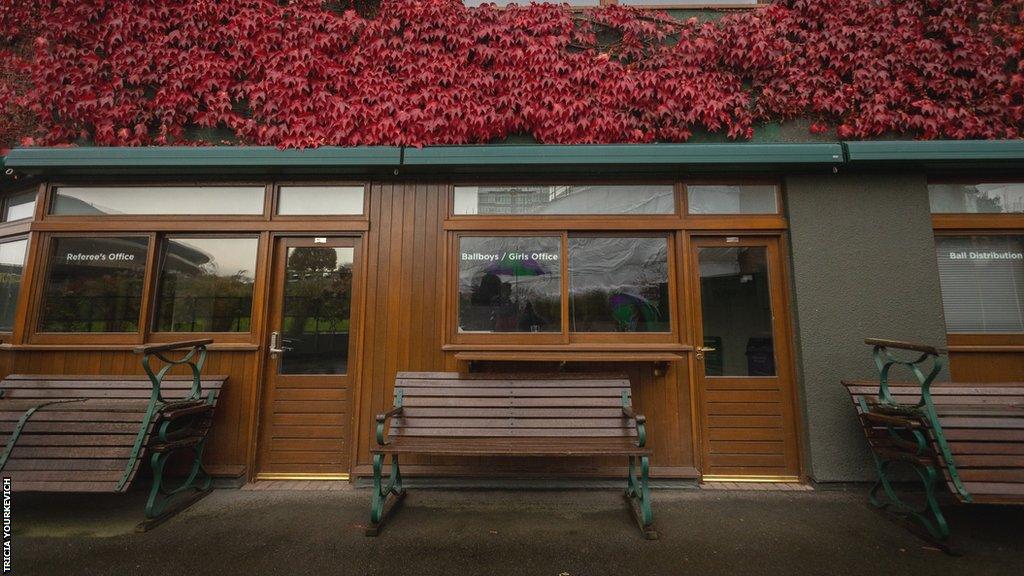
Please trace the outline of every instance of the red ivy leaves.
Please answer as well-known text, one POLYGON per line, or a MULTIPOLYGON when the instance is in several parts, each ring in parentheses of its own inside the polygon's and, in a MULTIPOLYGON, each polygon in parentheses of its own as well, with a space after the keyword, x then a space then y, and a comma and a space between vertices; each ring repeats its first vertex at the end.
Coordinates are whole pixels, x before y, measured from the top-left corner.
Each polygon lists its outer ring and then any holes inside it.
POLYGON ((195 140, 192 129, 218 129, 242 143, 297 147, 380 144, 415 145, 490 142, 521 133, 549 143, 685 141, 697 130, 750 139, 756 124, 810 116, 814 134, 836 129, 841 138, 868 138, 890 133, 922 138, 1018 138, 1024 128, 1024 0, 783 0, 765 8, 735 13, 714 22, 677 21, 664 14, 614 6, 582 11, 551 5, 467 9, 457 0, 384 0, 374 18, 325 9, 321 0, 0 0, 0 142, 53 145, 86 142, 102 145, 160 145, 195 140))

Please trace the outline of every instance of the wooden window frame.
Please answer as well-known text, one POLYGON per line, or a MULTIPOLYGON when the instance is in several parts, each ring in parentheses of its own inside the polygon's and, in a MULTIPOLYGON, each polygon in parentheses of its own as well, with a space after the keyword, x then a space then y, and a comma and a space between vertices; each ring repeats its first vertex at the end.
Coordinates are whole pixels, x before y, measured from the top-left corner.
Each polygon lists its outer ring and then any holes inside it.
POLYGON ((206 233, 198 232, 173 232, 157 234, 158 247, 155 256, 156 261, 153 265, 152 305, 144 314, 147 319, 146 326, 146 341, 155 343, 207 338, 214 339, 217 343, 255 344, 258 336, 256 328, 257 310, 261 307, 259 298, 263 295, 263 276, 266 271, 267 262, 264 256, 268 240, 264 234, 248 233, 230 233, 214 232, 206 233), (165 256, 165 249, 168 238, 173 237, 212 238, 248 238, 257 240, 252 300, 250 312, 250 323, 249 330, 241 332, 226 332, 204 331, 189 332, 177 331, 157 331, 156 325, 160 292, 160 275, 165 256))
POLYGON ((98 219, 113 222, 123 221, 134 223, 141 221, 151 222, 188 220, 193 221, 265 221, 270 220, 273 197, 273 184, 261 181, 188 181, 184 182, 164 181, 150 181, 105 183, 87 182, 71 182, 50 182, 46 184, 46 191, 43 198, 45 205, 42 215, 44 220, 72 223, 77 222, 91 222, 98 219), (55 194, 60 187, 114 188, 150 187, 155 188, 165 187, 188 188, 219 187, 240 187, 263 188, 263 213, 241 214, 122 214, 64 215, 53 213, 55 194))
POLYGON ((679 183, 668 180, 641 181, 601 180, 573 181, 551 179, 547 180, 499 181, 457 181, 448 186, 448 209, 444 227, 453 230, 488 229, 525 230, 545 230, 554 231, 593 228, 600 230, 642 230, 657 229, 674 229, 684 215, 681 211, 681 187, 679 183), (673 213, 655 214, 510 214, 504 215, 454 214, 454 201, 455 188, 461 186, 555 186, 559 185, 572 186, 603 185, 655 185, 672 186, 675 206, 673 213))
MULTIPOLYGON (((931 213, 934 236, 1024 236, 1024 213, 931 213)), ((947 346, 951 352, 1017 351, 1024 352, 1024 333, 985 333, 949 332, 946 326, 947 346)), ((927 184, 975 184, 1009 182, 1024 182, 1024 177, 986 178, 958 178, 930 178, 927 184)))
POLYGON ((497 180, 455 180, 448 185, 447 210, 443 227, 446 234, 445 267, 443 349, 448 351, 467 352, 534 351, 541 353, 596 351, 600 353, 640 353, 677 352, 693 349, 689 342, 689 311, 685 303, 686 280, 680 276, 694 263, 688 261, 686 253, 691 235, 707 234, 737 236, 758 235, 783 235, 788 230, 782 182, 777 178, 713 178, 707 177, 672 181, 665 179, 640 180, 623 178, 580 181, 568 181, 563 179, 497 180), (518 333, 458 334, 458 260, 455 256, 460 238, 464 236, 500 236, 561 235, 563 239, 562 333, 558 342, 523 339, 518 333), (669 243, 671 331, 662 333, 610 333, 570 332, 569 327, 569 306, 568 237, 579 234, 622 237, 665 236, 669 243), (677 206, 673 214, 623 215, 454 215, 454 189, 456 185, 549 185, 554 184, 673 184, 677 206), (778 212, 773 214, 688 215, 686 199, 686 183, 713 184, 757 184, 775 186, 778 212))
POLYGON ((279 181, 273 183, 270 198, 271 203, 270 210, 270 220, 286 222, 318 221, 327 222, 358 222, 367 220, 370 207, 370 183, 366 181, 279 181), (363 205, 361 214, 351 214, 319 215, 315 214, 303 215, 286 215, 278 214, 281 190, 282 187, 303 187, 330 186, 340 187, 347 186, 361 186, 363 190, 363 205))
POLYGON ((153 297, 152 288, 154 272, 153 262, 157 239, 157 232, 97 232, 93 233, 73 232, 60 232, 42 235, 40 246, 36 256, 38 274, 32 280, 31 314, 26 318, 29 344, 59 345, 70 344, 123 344, 138 345, 143 343, 146 332, 145 321, 153 297), (45 285, 50 271, 49 260, 55 238, 69 237, 135 237, 148 239, 147 251, 140 303, 138 322, 139 330, 132 332, 50 332, 40 330, 45 285))
POLYGON ((17 301, 15 303, 15 317, 10 330, 0 331, 0 343, 5 343, 10 342, 13 338, 14 334, 18 332, 19 324, 23 324, 23 310, 21 304, 25 299, 26 290, 25 281, 27 277, 28 266, 31 256, 32 242, 29 233, 24 233, 0 237, 0 245, 25 240, 26 242, 26 248, 22 266, 22 275, 20 283, 17 301))

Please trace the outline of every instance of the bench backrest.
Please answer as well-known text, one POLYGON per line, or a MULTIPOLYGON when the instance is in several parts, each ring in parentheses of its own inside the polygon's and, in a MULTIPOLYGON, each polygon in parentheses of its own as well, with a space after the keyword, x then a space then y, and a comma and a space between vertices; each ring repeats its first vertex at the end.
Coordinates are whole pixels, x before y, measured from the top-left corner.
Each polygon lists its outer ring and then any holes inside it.
POLYGON ((622 415, 623 395, 630 398, 630 383, 626 376, 584 375, 461 375, 457 373, 399 373, 395 383, 396 399, 401 398, 403 413, 392 420, 390 436, 451 437, 634 437, 638 434, 634 422, 622 415))
MULTIPOLYGON (((149 400, 152 390, 152 383, 146 375, 111 376, 99 375, 31 375, 14 374, 6 377, 0 384, 0 399, 37 400, 44 402, 57 399, 78 398, 120 400, 149 400)), ((178 400, 186 398, 191 391, 193 381, 191 376, 166 376, 161 385, 162 394, 165 400, 178 400)), ((211 391, 219 392, 228 376, 205 376, 201 378, 203 399, 207 398, 211 391)))
MULTIPOLYGON (((1024 502, 1024 385, 979 385, 942 383, 932 385, 930 390, 944 438, 948 443, 958 476, 975 502, 1024 502)), ((870 445, 876 450, 914 452, 908 447, 894 444, 886 426, 860 418, 870 445)), ((927 417, 918 420, 929 441, 927 457, 941 469, 951 492, 958 493, 941 457, 936 433, 931 431, 927 417)), ((860 414, 861 410, 857 398, 863 397, 868 406, 877 402, 878 383, 869 381, 844 382, 860 414)), ((915 405, 920 399, 920 387, 914 384, 890 383, 890 391, 895 401, 903 405, 915 405)))

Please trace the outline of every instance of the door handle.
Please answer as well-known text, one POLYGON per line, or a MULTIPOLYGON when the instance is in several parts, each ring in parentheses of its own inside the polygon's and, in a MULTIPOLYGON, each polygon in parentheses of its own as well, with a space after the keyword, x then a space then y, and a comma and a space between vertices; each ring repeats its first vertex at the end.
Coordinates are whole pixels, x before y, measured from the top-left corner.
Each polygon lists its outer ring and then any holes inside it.
POLYGON ((285 352, 284 348, 280 347, 280 333, 276 331, 271 333, 270 338, 269 351, 272 357, 276 357, 281 354, 285 352))
POLYGON ((716 351, 716 348, 710 347, 703 347, 703 346, 695 348, 696 354, 696 360, 704 360, 704 352, 712 352, 716 351))

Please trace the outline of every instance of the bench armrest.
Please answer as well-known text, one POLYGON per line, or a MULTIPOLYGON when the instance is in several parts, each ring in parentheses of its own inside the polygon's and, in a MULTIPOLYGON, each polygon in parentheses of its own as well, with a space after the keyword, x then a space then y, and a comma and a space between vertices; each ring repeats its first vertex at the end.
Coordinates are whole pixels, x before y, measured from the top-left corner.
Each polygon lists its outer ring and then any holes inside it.
POLYGON ((378 446, 385 446, 387 443, 384 438, 384 433, 386 421, 391 417, 399 415, 403 413, 403 407, 399 406, 393 408, 387 412, 376 416, 376 438, 378 446))
POLYGON ((644 447, 646 443, 646 420, 645 416, 636 414, 631 406, 623 406, 622 411, 624 416, 635 421, 637 429, 638 439, 637 443, 638 447, 644 447))

